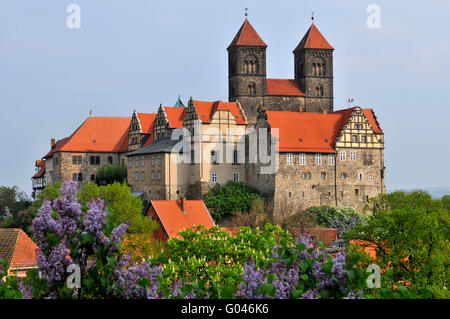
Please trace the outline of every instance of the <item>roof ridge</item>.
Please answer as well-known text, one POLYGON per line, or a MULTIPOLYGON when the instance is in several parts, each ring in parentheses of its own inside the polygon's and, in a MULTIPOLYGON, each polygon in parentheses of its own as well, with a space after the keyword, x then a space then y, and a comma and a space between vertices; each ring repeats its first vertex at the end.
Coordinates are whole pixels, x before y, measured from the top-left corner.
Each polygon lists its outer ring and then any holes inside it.
POLYGON ((263 41, 259 35, 248 20, 247 17, 244 22, 241 26, 237 33, 230 44, 227 48, 228 49, 234 46, 258 46, 267 47, 267 44, 263 41))

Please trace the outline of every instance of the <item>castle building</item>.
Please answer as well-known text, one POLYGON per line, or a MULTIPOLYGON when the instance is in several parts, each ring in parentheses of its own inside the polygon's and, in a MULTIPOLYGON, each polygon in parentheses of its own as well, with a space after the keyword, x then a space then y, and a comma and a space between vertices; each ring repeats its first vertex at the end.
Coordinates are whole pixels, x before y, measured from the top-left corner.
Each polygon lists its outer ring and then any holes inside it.
POLYGON ((193 192, 203 194, 215 186, 229 181, 244 182, 254 187, 264 194, 276 214, 292 213, 315 205, 349 206, 361 210, 370 198, 385 192, 384 134, 372 109, 357 106, 335 111, 333 104, 333 48, 313 23, 294 50, 294 79, 271 79, 266 76, 266 44, 246 19, 228 47, 229 77, 229 101, 202 101, 190 99, 186 107, 179 98, 173 107, 159 105, 157 113, 141 113, 134 111, 130 117, 90 117, 70 136, 58 141, 52 139, 50 152, 45 155, 33 180, 33 187, 36 193, 46 185, 67 179, 78 180, 81 185, 94 180, 99 167, 109 164, 128 166, 128 182, 144 201, 161 200, 178 200, 193 192), (253 145, 249 142, 255 130, 265 129, 271 137, 266 147, 269 154, 274 146, 279 155, 276 159, 276 172, 264 173, 265 164, 248 160, 254 153, 252 146, 260 144, 258 139, 253 145), (193 141, 201 141, 199 149, 193 141))

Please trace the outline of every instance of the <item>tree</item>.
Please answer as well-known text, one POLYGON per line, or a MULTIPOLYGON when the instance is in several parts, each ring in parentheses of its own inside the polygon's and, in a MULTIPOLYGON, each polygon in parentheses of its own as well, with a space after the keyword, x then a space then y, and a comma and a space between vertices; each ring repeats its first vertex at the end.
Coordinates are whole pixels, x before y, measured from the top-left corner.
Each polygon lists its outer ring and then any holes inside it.
POLYGON ((108 165, 100 167, 97 172, 96 177, 96 183, 99 184, 111 184, 117 182, 122 183, 126 180, 127 176, 127 168, 126 166, 118 165, 112 165, 108 164, 108 165))
POLYGON ((231 181, 222 186, 218 185, 204 196, 204 200, 205 204, 212 214, 216 222, 220 222, 225 217, 234 215, 237 212, 244 212, 248 213, 251 209, 255 199, 262 197, 257 190, 241 182, 237 183, 231 181))
POLYGON ((139 197, 133 195, 130 188, 124 183, 113 182, 115 183, 104 186, 99 186, 94 183, 88 183, 82 188, 79 194, 79 199, 85 204, 90 200, 94 198, 103 198, 109 209, 115 212, 112 221, 114 228, 123 223, 127 223, 129 226, 127 233, 132 234, 151 234, 157 229, 158 225, 150 219, 144 216, 142 203, 139 197))
POLYGON ((316 206, 306 208, 305 214, 311 218, 316 220, 318 226, 334 228, 337 228, 339 232, 339 236, 344 237, 347 232, 357 225, 361 223, 365 223, 368 217, 366 213, 356 211, 352 208, 348 207, 317 206, 316 206))
POLYGON ((384 277, 389 279, 392 285, 402 282, 410 285, 412 289, 419 292, 430 286, 435 297, 442 298, 449 298, 450 296, 446 287, 449 287, 450 269, 449 259, 450 255, 449 230, 450 216, 440 200, 433 200, 429 194, 419 191, 410 193, 398 192, 387 194, 382 194, 371 200, 370 206, 373 216, 369 218, 366 225, 360 224, 350 231, 347 235, 347 239, 359 239, 367 241, 376 245, 377 261, 384 273, 384 277))
POLYGON ((15 219, 19 211, 27 209, 31 204, 31 200, 25 192, 21 191, 18 187, 14 186, 12 187, 0 186, 0 220, 8 218, 9 220, 10 218, 15 219))

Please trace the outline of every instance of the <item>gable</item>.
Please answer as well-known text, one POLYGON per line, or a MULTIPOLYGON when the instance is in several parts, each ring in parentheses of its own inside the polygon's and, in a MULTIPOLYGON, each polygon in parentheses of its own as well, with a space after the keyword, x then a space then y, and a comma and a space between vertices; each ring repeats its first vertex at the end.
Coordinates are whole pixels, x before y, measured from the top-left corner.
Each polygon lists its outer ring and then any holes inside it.
POLYGON ((359 107, 354 107, 340 112, 344 115, 345 115, 339 135, 336 140, 336 147, 365 148, 384 148, 384 136, 378 124, 374 115, 373 110, 369 109, 362 109, 359 107))

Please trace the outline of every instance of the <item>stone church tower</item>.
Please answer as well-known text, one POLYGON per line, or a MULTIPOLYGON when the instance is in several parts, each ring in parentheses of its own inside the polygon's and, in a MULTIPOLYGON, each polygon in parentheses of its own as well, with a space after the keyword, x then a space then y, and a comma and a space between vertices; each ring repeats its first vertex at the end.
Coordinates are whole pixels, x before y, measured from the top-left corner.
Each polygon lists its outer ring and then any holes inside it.
POLYGON ((254 29, 247 19, 246 19, 231 43, 228 47, 229 65, 229 102, 238 100, 243 105, 245 105, 245 110, 246 114, 255 114, 259 106, 263 103, 266 92, 266 50, 267 46, 254 29))
POLYGON ((243 107, 249 123, 251 125, 256 123, 257 111, 260 106, 264 106, 267 110, 290 111, 297 111, 301 109, 307 112, 333 112, 333 58, 332 54, 334 49, 321 34, 313 23, 294 51, 294 61, 295 79, 271 79, 266 77, 266 51, 267 45, 258 34, 247 19, 246 19, 228 47, 229 81, 229 101, 239 101, 243 107))
POLYGON ((300 83, 300 88, 306 94, 305 109, 310 112, 321 112, 325 110, 328 112, 333 112, 333 48, 322 35, 313 23, 294 51, 294 71, 295 77, 300 83))

